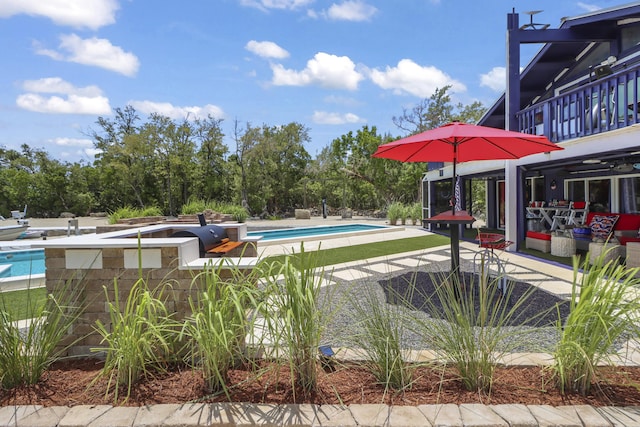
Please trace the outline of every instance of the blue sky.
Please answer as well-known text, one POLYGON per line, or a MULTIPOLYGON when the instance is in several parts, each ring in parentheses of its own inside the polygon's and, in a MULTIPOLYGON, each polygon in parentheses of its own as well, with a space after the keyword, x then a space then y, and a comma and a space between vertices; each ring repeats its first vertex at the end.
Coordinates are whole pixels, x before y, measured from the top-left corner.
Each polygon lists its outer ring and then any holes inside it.
MULTIPOLYGON (((0 38, 3 58, 0 70, 0 146, 17 149, 24 143, 43 149, 62 161, 93 161, 94 149, 88 134, 99 116, 112 117, 113 110, 131 104, 144 117, 154 111, 176 119, 212 116, 224 119, 223 128, 231 148, 234 122, 276 126, 298 121, 310 129, 311 143, 305 148, 313 156, 340 135, 368 125, 401 137, 391 120, 433 93, 435 89, 450 84, 453 101, 468 104, 476 100, 490 106, 504 89, 506 15, 514 8, 520 15, 521 24, 529 21, 525 11, 544 10, 534 20, 557 28, 563 18, 627 3, 607 0, 487 0, 186 0, 0 0, 0 38)), ((540 47, 523 47, 523 66, 540 47)))

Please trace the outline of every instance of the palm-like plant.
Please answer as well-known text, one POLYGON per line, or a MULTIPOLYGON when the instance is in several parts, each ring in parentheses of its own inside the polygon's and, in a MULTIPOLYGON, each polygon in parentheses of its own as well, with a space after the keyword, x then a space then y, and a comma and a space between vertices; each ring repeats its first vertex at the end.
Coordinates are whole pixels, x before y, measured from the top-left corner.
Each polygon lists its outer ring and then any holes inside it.
POLYGON ((637 316, 640 305, 634 292, 640 283, 636 276, 638 269, 627 269, 615 260, 606 262, 606 250, 590 265, 588 256, 581 266, 575 258, 572 292, 570 303, 570 312, 564 324, 557 322, 560 339, 554 353, 554 370, 561 393, 576 392, 585 395, 589 393, 592 381, 597 375, 597 366, 610 358, 608 351, 616 340, 626 333, 638 334, 637 316), (584 271, 580 276, 579 267, 584 271))

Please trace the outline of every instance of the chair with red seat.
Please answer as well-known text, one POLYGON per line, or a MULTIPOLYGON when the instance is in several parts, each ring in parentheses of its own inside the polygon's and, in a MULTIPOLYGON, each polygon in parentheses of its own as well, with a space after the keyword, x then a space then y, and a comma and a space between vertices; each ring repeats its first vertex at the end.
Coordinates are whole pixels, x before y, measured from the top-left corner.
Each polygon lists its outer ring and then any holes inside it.
POLYGON ((483 274, 484 278, 488 279, 491 266, 494 263, 497 274, 497 277, 500 281, 498 289, 501 290, 503 295, 506 293, 507 277, 504 265, 495 251, 502 250, 515 243, 505 239, 504 235, 497 233, 492 233, 482 232, 478 228, 478 236, 476 240, 479 242, 479 247, 483 249, 474 255, 474 275, 477 263, 477 258, 480 257, 480 269, 483 274))

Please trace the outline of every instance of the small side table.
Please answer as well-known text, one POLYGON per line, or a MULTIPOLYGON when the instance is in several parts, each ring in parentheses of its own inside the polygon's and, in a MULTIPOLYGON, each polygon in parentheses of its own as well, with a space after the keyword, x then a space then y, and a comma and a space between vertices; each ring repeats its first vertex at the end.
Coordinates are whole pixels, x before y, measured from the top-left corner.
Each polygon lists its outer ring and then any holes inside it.
POLYGON ((622 246, 617 243, 607 242, 608 243, 596 242, 589 242, 589 263, 594 264, 596 259, 604 253, 603 265, 604 264, 617 259, 622 256, 622 246))
POLYGON ((570 257, 576 254, 576 244, 575 240, 571 237, 552 234, 551 237, 551 245, 550 249, 551 255, 555 256, 564 257, 570 257))

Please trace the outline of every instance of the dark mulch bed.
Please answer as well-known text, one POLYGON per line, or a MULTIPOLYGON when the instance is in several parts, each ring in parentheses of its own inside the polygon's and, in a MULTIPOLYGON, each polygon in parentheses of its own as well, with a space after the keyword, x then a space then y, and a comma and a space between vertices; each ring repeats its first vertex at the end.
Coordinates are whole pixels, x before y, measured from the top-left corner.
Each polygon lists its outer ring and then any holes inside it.
POLYGON ((381 403, 402 405, 482 403, 487 404, 532 404, 557 406, 573 404, 630 406, 640 404, 640 369, 628 367, 600 368, 601 377, 588 396, 561 395, 553 382, 550 370, 538 367, 500 367, 496 369, 493 391, 488 395, 466 390, 451 370, 442 366, 424 367, 416 371, 413 386, 403 391, 385 390, 368 371, 358 364, 339 365, 331 373, 319 370, 318 387, 316 393, 308 394, 292 389, 289 369, 264 361, 260 367, 261 375, 243 368, 229 372, 230 395, 211 396, 206 393, 201 373, 193 370, 176 367, 163 374, 152 375, 135 385, 129 400, 124 400, 124 390, 121 390, 120 399, 115 403, 113 392, 106 393, 107 386, 106 379, 93 382, 103 364, 98 361, 88 359, 55 363, 36 385, 0 391, 0 406, 36 404, 47 406, 61 406, 115 404, 130 406, 171 403, 200 402, 244 402, 277 404, 296 403, 342 404, 381 403))
MULTIPOLYGON (((443 284, 443 280, 446 276, 442 274, 425 272, 414 272, 379 281, 388 303, 402 305, 414 310, 420 310, 435 318, 445 319, 443 312, 443 304, 440 298, 451 294, 443 291, 437 292, 436 286, 459 286, 458 296, 466 301, 473 300, 476 314, 480 308, 479 287, 480 281, 478 276, 468 272, 461 273, 460 281, 453 281, 457 285, 443 284)), ((511 310, 515 304, 520 304, 515 313, 505 324, 509 326, 526 326, 539 327, 555 325, 559 320, 564 321, 569 313, 569 305, 567 301, 563 300, 552 294, 523 282, 508 281, 507 291, 504 297, 501 291, 494 289, 496 282, 490 280, 487 294, 487 307, 491 313, 495 310, 511 310)))

